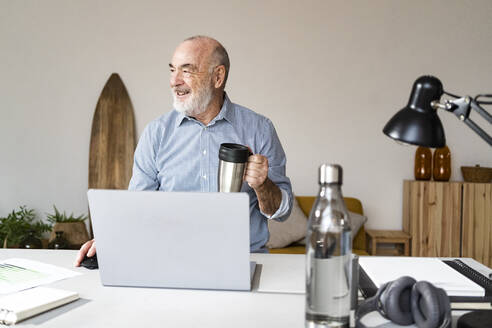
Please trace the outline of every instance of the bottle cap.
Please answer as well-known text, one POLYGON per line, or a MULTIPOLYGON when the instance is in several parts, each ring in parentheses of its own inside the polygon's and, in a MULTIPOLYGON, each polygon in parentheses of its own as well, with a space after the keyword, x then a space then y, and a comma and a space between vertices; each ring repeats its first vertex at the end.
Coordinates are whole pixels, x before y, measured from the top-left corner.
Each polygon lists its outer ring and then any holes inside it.
POLYGON ((340 184, 341 185, 343 181, 342 176, 343 178, 343 170, 341 166, 337 164, 322 164, 319 169, 319 183, 321 184, 332 183, 340 184))

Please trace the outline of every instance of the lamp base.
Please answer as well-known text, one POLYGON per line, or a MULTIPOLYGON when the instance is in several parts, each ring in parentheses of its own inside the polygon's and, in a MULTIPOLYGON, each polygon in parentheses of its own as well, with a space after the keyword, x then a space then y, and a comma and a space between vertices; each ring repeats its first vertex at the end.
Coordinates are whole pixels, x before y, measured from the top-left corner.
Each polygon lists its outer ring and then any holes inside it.
POLYGON ((492 327, 492 311, 488 310, 479 310, 477 311, 473 311, 469 313, 465 314, 458 319, 457 326, 459 328, 487 328, 492 327))

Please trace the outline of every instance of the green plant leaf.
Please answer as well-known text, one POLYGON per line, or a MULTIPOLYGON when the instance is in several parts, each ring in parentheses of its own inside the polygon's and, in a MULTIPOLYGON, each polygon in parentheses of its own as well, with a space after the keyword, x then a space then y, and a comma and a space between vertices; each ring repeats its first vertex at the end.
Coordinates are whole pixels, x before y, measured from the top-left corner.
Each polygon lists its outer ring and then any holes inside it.
POLYGON ((53 205, 55 213, 53 214, 47 214, 48 221, 52 223, 53 224, 59 222, 63 222, 67 223, 72 222, 81 222, 87 219, 88 218, 87 216, 82 214, 82 215, 75 217, 73 213, 73 211, 68 217, 65 211, 62 213, 57 209, 55 205, 53 205))
POLYGON ((6 217, 0 219, 0 237, 2 238, 2 242, 7 240, 7 246, 10 247, 14 245, 18 245, 28 234, 32 230, 35 235, 40 237, 42 233, 50 230, 52 225, 35 220, 36 216, 34 209, 29 209, 25 206, 20 206, 19 210, 14 210, 6 217))

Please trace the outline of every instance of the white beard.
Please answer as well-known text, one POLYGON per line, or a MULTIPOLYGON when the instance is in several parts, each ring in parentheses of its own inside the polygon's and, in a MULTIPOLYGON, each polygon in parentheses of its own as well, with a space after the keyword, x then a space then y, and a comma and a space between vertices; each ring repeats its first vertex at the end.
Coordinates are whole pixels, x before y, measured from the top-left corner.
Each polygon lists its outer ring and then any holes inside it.
POLYGON ((197 89, 196 93, 191 93, 190 97, 184 101, 180 101, 177 97, 176 93, 172 90, 174 100, 173 105, 176 110, 189 116, 195 116, 200 114, 206 111, 207 107, 212 99, 213 94, 213 90, 211 86, 204 86, 197 89))

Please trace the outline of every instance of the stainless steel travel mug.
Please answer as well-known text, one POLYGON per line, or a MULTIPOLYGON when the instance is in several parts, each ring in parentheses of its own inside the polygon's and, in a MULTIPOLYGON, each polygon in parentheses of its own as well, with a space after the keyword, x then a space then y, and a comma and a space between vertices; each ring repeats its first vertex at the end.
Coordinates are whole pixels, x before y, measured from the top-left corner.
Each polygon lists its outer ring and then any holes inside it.
POLYGON ((218 192, 239 192, 242 186, 244 173, 250 152, 247 147, 239 144, 228 143, 224 143, 220 145, 219 154, 218 181, 218 192))

